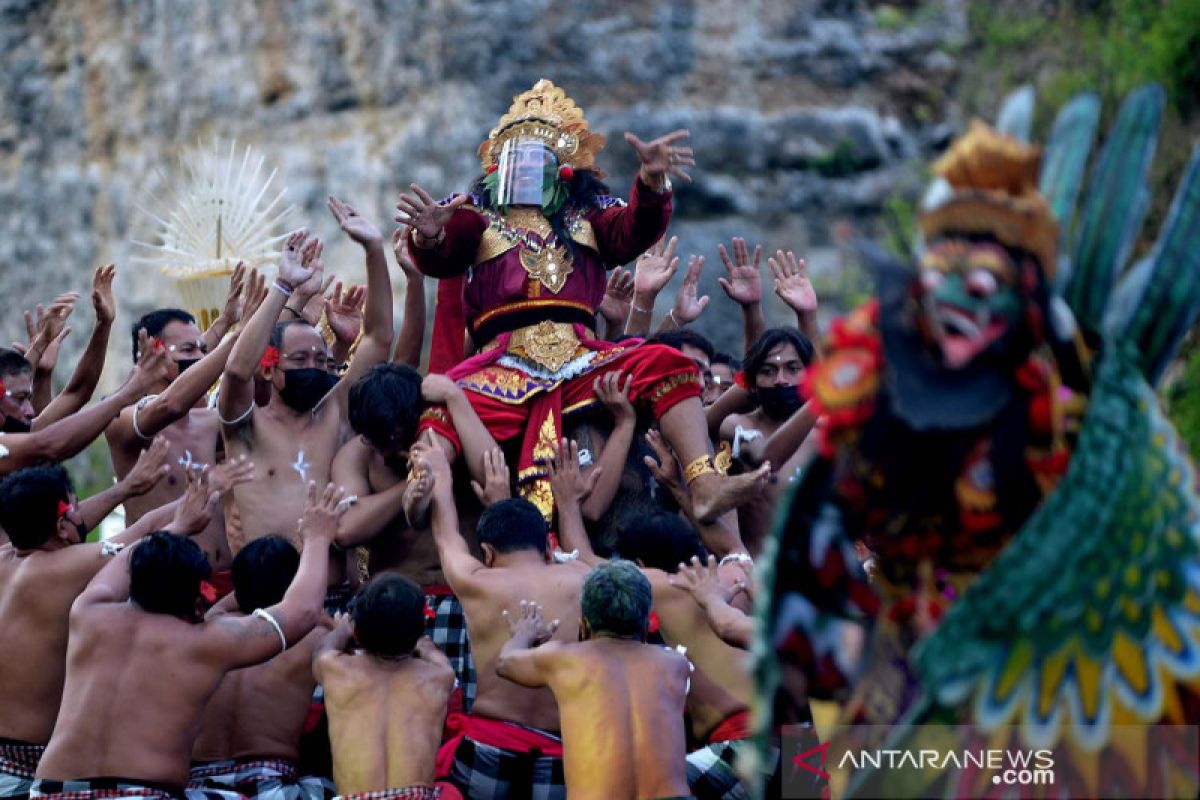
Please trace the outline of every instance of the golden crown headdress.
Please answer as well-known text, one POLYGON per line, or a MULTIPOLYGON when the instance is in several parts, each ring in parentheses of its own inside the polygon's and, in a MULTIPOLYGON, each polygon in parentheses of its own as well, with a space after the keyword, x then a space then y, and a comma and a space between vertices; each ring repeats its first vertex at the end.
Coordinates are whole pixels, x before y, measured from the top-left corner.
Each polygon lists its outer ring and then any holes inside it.
POLYGON ((1030 253, 1040 263, 1045 279, 1053 279, 1056 269, 1059 229, 1048 203, 1038 189, 1041 149, 998 133, 980 120, 973 120, 969 128, 933 166, 934 172, 946 180, 952 190, 948 199, 921 214, 920 225, 926 240, 957 233, 990 235, 1006 246, 1030 253))
POLYGON ((543 140, 556 155, 560 164, 569 165, 576 169, 591 169, 601 178, 604 174, 595 168, 595 156, 604 146, 605 138, 602 134, 591 132, 582 111, 562 89, 546 79, 539 79, 529 91, 514 96, 511 106, 478 149, 482 167, 486 171, 497 159, 504 142, 520 137, 533 137, 543 140))

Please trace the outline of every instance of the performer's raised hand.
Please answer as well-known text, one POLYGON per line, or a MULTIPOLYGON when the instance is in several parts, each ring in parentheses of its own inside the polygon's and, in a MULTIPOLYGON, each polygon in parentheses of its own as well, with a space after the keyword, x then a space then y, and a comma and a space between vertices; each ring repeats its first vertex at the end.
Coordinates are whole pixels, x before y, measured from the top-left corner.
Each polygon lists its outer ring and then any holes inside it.
POLYGON ((600 401, 612 415, 616 423, 624 420, 635 420, 636 412, 630 399, 633 377, 632 373, 626 373, 620 370, 614 370, 596 378, 593 382, 593 389, 600 401))
POLYGON ((235 458, 226 460, 212 467, 209 474, 209 483, 212 492, 218 495, 223 495, 236 486, 253 480, 255 467, 254 462, 249 460, 247 456, 243 454, 235 458))
POLYGON ((358 337, 362 327, 364 305, 366 297, 366 286, 347 286, 344 292, 341 281, 336 281, 330 295, 325 298, 325 313, 331 330, 338 341, 351 345, 358 337))
POLYGON ((679 238, 673 235, 666 244, 661 240, 640 256, 635 262, 634 281, 634 299, 647 309, 658 294, 672 278, 679 265, 679 258, 674 255, 679 238))
POLYGON ((564 437, 556 444, 553 457, 545 462, 555 501, 561 509, 568 506, 577 507, 584 502, 594 489, 597 481, 602 473, 602 467, 598 466, 592 468, 588 473, 584 474, 579 462, 579 447, 577 442, 564 437))
POLYGON ((818 300, 815 290, 809 277, 805 261, 796 257, 792 251, 779 250, 775 257, 768 257, 768 264, 774 276, 774 292, 798 314, 811 313, 817 310, 818 300))
POLYGON ((391 238, 393 251, 398 265, 408 281, 420 281, 425 277, 417 268, 413 262, 407 246, 406 237, 410 235, 411 228, 404 226, 395 230, 391 238))
POLYGON ((617 268, 611 271, 606 287, 606 291, 598 310, 601 315, 606 321, 610 330, 620 330, 627 320, 634 293, 634 281, 633 276, 628 270, 617 268))
POLYGON ((690 182, 692 178, 682 167, 695 165, 693 148, 684 146, 676 146, 674 143, 691 135, 687 129, 680 129, 648 142, 644 142, 631 132, 626 132, 623 137, 634 149, 641 163, 641 176, 647 184, 656 189, 661 185, 668 174, 673 175, 690 182))
POLYGON ((119 483, 134 497, 146 494, 168 474, 170 467, 166 462, 170 449, 169 443, 166 438, 160 435, 155 437, 149 446, 140 453, 133 468, 119 483))
POLYGON ((365 218, 352 206, 329 194, 327 205, 342 230, 354 240, 365 248, 377 246, 382 243, 382 234, 374 224, 365 218))
POLYGON ((172 361, 169 357, 166 347, 161 339, 149 337, 145 329, 141 328, 138 332, 138 360, 126 383, 140 396, 154 391, 165 382, 170 380, 172 361))
POLYGON ((417 246, 427 248, 439 243, 444 236, 444 228, 455 211, 469 200, 469 195, 459 195, 444 204, 440 204, 420 186, 414 183, 410 187, 412 194, 406 193, 401 195, 396 207, 399 213, 394 217, 395 221, 414 229, 414 242, 417 246))
POLYGON ((502 609, 502 615, 508 624, 510 631, 510 638, 517 640, 527 647, 536 647, 550 640, 558 629, 561 620, 555 619, 547 625, 544 618, 542 607, 534 601, 521 600, 518 615, 511 615, 507 609, 502 609))
POLYGON ((236 265, 231 277, 224 304, 217 318, 225 324, 226 328, 231 327, 240 321, 243 304, 242 298, 246 288, 246 278, 247 268, 244 262, 239 261, 236 265))
MULTIPOLYGON (((322 265, 318 258, 314 266, 312 257, 306 255, 309 251, 308 244, 310 240, 306 230, 302 229, 291 234, 286 241, 282 250, 281 257, 278 268, 278 280, 290 289, 294 290, 302 285, 312 277, 317 268, 322 265)), ((319 246, 320 240, 314 237, 312 240, 319 246)))
POLYGON ((671 315, 677 324, 682 327, 696 320, 707 306, 710 301, 709 295, 698 296, 699 282, 700 276, 705 260, 703 256, 690 255, 687 269, 677 292, 675 303, 671 311, 671 315))
POLYGON ((483 458, 485 481, 482 486, 476 481, 472 480, 471 485, 473 490, 480 502, 485 508, 493 504, 511 498, 510 479, 510 472, 502 449, 496 447, 484 451, 483 458))
POLYGON ((338 526, 338 522, 349 506, 341 502, 345 495, 345 488, 330 482, 319 493, 316 482, 310 481, 307 488, 306 504, 298 526, 301 537, 306 544, 311 541, 318 545, 326 541, 332 541, 338 526))
POLYGON ((761 245, 756 245, 752 259, 744 238, 734 237, 732 241, 732 259, 723 244, 718 245, 719 254, 729 276, 719 278, 718 282, 729 297, 742 306, 753 305, 760 302, 762 291, 760 270, 762 253, 761 245))
POLYGON ((208 528, 215 505, 216 494, 211 492, 208 479, 209 467, 200 468, 190 467, 185 468, 186 489, 178 502, 172 522, 166 528, 169 532, 186 536, 198 534, 208 528))
POLYGON ((93 275, 92 294, 91 298, 96 315, 97 324, 111 325, 115 319, 115 302, 113 294, 113 281, 117 270, 113 263, 95 268, 93 275))
POLYGON ((707 560, 707 564, 701 564, 699 556, 693 556, 690 563, 679 563, 677 573, 668 577, 672 585, 688 591, 702 608, 708 608, 709 604, 715 601, 726 605, 738 594, 746 590, 746 581, 740 579, 729 585, 724 584, 717 575, 718 560, 710 555, 707 560))

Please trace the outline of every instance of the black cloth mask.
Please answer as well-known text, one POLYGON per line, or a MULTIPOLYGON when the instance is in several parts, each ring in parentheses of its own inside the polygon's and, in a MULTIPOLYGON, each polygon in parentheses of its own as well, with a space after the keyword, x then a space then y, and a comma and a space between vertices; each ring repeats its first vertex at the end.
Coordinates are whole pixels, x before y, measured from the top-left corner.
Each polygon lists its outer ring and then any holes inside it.
POLYGON ((13 416, 5 416, 3 424, 0 428, 0 431, 7 433, 31 433, 31 424, 13 416))
POLYGON ((182 374, 184 371, 198 363, 202 359, 197 358, 193 359, 178 359, 175 361, 179 374, 182 374))
POLYGON ((757 395, 761 406, 765 414, 773 420, 780 421, 785 420, 802 407, 803 403, 797 386, 774 386, 757 389, 757 395))
POLYGON ((320 367, 283 370, 284 385, 280 393, 282 400, 290 407, 299 412, 311 411, 332 388, 337 382, 337 377, 320 367))

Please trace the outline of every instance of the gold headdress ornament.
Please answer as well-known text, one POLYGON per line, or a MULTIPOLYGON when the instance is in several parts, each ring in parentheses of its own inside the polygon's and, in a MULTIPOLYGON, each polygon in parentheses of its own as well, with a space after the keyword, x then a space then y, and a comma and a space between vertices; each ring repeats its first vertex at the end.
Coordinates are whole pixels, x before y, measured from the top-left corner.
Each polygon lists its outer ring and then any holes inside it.
POLYGON ((1059 229, 1048 204, 1038 189, 1038 174, 1041 156, 1041 149, 998 133, 981 121, 973 120, 968 131, 933 165, 934 172, 946 180, 952 189, 950 198, 920 215, 920 226, 926 241, 955 233, 990 235, 1006 246, 1030 253, 1038 261, 1047 280, 1053 279, 1056 269, 1059 229))
POLYGON ((591 169, 601 178, 604 174, 595 168, 595 155, 605 145, 605 138, 602 134, 591 132, 582 111, 564 91, 548 80, 542 78, 529 90, 514 97, 512 105, 478 149, 482 167, 486 170, 496 161, 503 143, 516 137, 533 137, 541 139, 556 155, 560 164, 569 165, 576 169, 591 169))

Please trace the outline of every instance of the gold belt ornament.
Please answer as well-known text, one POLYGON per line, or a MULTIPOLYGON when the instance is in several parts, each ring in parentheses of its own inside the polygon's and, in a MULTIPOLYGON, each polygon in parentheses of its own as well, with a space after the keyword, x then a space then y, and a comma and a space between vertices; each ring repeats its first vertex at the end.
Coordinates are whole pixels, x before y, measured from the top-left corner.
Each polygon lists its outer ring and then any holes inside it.
POLYGON ((575 357, 580 347, 580 342, 572 324, 549 321, 544 321, 535 325, 514 330, 508 343, 507 352, 530 361, 543 367, 552 373, 556 373, 567 363, 575 357))

